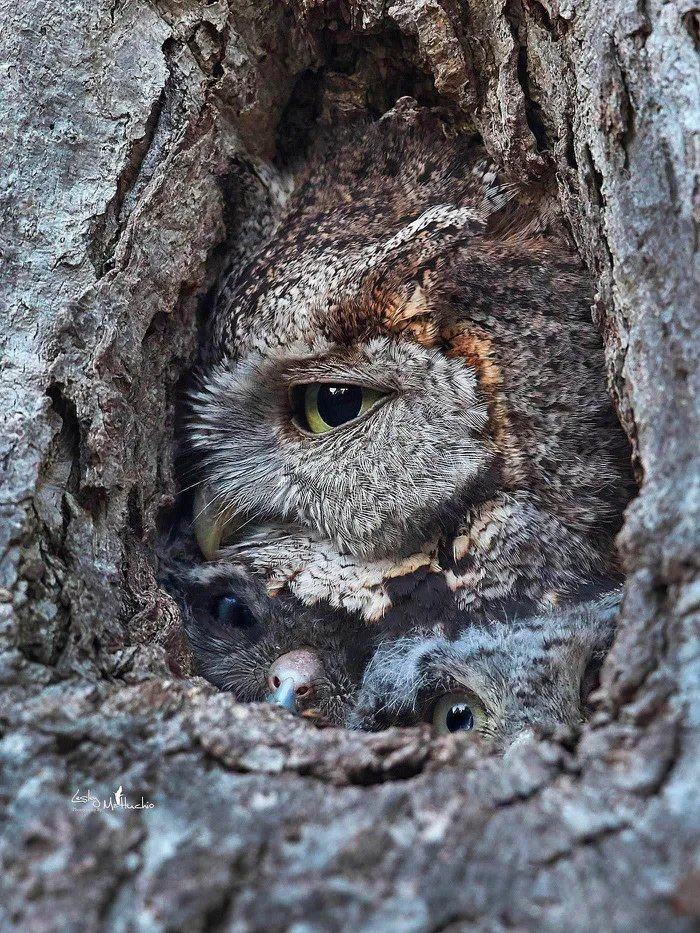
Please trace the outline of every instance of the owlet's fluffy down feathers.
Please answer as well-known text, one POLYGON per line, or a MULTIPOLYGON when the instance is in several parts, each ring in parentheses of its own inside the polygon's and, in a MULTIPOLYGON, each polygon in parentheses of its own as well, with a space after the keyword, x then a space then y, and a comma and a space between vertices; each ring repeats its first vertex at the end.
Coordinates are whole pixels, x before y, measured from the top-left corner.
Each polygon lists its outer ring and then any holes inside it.
POLYGON ((358 697, 348 718, 351 726, 372 730, 398 724, 409 725, 423 721, 432 722, 439 732, 473 731, 501 751, 529 732, 573 731, 583 722, 591 692, 597 685, 599 669, 613 638, 620 594, 613 591, 602 598, 552 613, 467 627, 457 639, 449 640, 440 634, 418 633, 386 641, 378 647, 366 669, 358 697))
POLYGON ((614 591, 575 606, 533 616, 509 618, 467 625, 457 638, 449 639, 436 625, 395 637, 370 630, 360 621, 301 607, 288 595, 269 598, 260 583, 249 576, 212 568, 193 574, 187 628, 202 674, 223 690, 232 690, 240 701, 281 701, 280 682, 288 672, 296 695, 281 704, 319 724, 375 730, 394 725, 432 724, 441 732, 470 731, 500 752, 526 734, 576 729, 583 720, 602 660, 613 638, 619 594, 614 591), (314 657, 314 668, 298 677, 298 658, 314 657))

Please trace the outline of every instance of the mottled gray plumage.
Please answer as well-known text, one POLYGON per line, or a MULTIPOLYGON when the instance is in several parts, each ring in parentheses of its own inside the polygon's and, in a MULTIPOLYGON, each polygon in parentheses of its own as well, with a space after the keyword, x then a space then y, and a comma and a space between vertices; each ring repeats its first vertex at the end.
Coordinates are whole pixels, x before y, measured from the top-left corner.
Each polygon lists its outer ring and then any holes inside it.
MULTIPOLYGON (((493 619, 524 617, 585 598, 591 586, 611 587, 619 577, 613 540, 631 491, 627 442, 607 397, 602 343, 591 318, 592 282, 565 233, 550 192, 509 182, 468 138, 446 136, 436 115, 404 103, 376 125, 341 134, 314 158, 275 234, 250 265, 226 276, 210 326, 205 359, 190 401, 185 440, 197 485, 195 523, 200 544, 210 564, 203 577, 255 582, 254 609, 268 620, 268 660, 284 641, 287 650, 309 644, 326 657, 343 652, 338 646, 356 639, 367 651, 376 637, 392 637, 427 626, 447 638, 476 625, 486 640, 493 619)), ((262 688, 250 689, 247 669, 231 674, 247 644, 194 617, 188 629, 204 674, 244 699, 262 699, 262 688)), ((409 642, 398 642, 385 656, 397 662, 409 642)), ((343 688, 348 697, 359 681, 357 666, 343 688)), ((397 683, 398 697, 406 693, 405 669, 397 683)), ((378 676, 381 652, 370 669, 378 676)))
POLYGON ((548 196, 510 184, 468 139, 447 139, 431 113, 405 110, 337 142, 331 158, 317 158, 273 238, 249 267, 226 280, 212 321, 207 358, 192 399, 186 438, 199 487, 198 526, 207 557, 237 563, 265 581, 269 595, 286 592, 306 606, 322 605, 398 629, 421 621, 426 611, 457 628, 467 618, 484 618, 514 601, 533 610, 575 597, 582 583, 617 574, 613 541, 630 491, 627 446, 606 391, 602 342, 591 320, 592 283, 575 252, 568 246, 548 196), (352 385, 380 400, 365 413, 320 435, 302 428, 293 398, 299 388, 330 383, 352 385))
POLYGON ((366 671, 350 721, 351 726, 372 730, 398 724, 412 724, 437 718, 436 726, 444 731, 456 731, 445 728, 445 710, 463 703, 473 712, 473 733, 484 736, 495 748, 503 750, 526 731, 548 732, 561 727, 571 730, 583 721, 589 694, 614 633, 620 593, 611 593, 603 598, 563 610, 542 615, 468 627, 455 641, 438 634, 422 633, 391 640, 379 646, 366 671))

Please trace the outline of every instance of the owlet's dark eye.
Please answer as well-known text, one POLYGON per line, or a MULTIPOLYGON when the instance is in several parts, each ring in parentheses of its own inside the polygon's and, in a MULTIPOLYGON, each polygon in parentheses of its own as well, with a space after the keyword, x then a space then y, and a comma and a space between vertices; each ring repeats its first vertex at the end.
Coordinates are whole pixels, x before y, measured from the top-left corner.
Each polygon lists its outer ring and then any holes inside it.
POLYGON ((485 723, 485 712, 474 696, 470 694, 456 692, 448 694, 441 698, 435 707, 433 714, 433 724, 439 733, 452 733, 460 731, 470 731, 485 723))
POLYGON ((378 391, 354 384, 311 383, 294 387, 292 394, 295 417, 301 427, 315 434, 321 434, 359 417, 375 404, 385 394, 378 391))
POLYGON ((219 622, 237 628, 242 628, 250 626, 254 621, 254 619, 246 604, 233 595, 226 595, 219 598, 216 607, 216 615, 219 622))

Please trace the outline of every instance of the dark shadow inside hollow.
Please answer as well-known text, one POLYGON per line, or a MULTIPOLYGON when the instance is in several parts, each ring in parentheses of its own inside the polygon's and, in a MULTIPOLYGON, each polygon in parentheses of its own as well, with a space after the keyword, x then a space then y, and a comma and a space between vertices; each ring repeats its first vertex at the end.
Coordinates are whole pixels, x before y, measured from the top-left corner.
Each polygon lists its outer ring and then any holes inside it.
MULTIPOLYGON (((316 68, 305 70, 296 80, 277 127, 275 162, 283 167, 298 166, 306 156, 319 127, 337 126, 359 121, 376 120, 389 110, 401 97, 410 96, 423 106, 444 107, 446 116, 450 113, 447 101, 436 91, 433 75, 416 67, 417 53, 415 43, 400 34, 399 29, 387 29, 379 35, 359 36, 348 31, 325 30, 318 36, 324 62, 316 68)), ((451 119, 461 123, 465 119, 452 108, 451 119)))

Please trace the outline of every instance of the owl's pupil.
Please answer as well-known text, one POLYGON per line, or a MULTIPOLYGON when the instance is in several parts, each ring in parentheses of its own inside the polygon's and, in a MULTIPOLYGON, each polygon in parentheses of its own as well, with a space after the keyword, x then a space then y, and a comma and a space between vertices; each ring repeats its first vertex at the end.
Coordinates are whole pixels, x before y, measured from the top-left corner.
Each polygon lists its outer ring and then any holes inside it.
POLYGON ((363 392, 361 386, 349 385, 340 385, 324 384, 319 389, 317 399, 317 406, 320 417, 331 427, 338 426, 357 417, 361 412, 363 397, 363 392))
POLYGON ((474 725, 474 717, 471 708, 465 703, 456 703, 447 711, 445 722, 446 727, 449 732, 463 731, 467 731, 472 729, 474 725))

